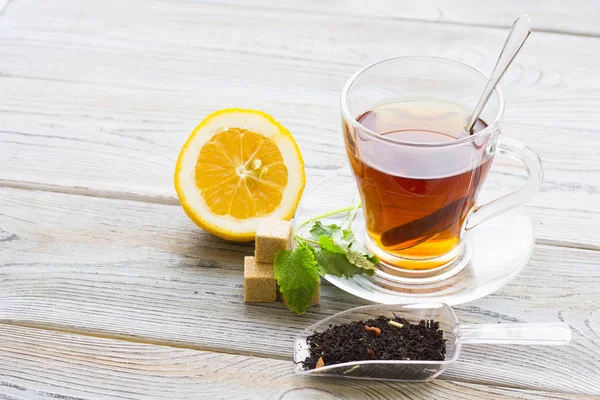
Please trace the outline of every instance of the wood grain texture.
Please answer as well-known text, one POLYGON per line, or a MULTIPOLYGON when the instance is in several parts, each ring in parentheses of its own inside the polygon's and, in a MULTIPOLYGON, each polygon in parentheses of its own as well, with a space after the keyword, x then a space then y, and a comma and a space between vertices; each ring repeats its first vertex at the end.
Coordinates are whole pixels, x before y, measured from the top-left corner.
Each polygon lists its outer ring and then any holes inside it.
POLYGON ((0 325, 1 344, 0 349, 0 398, 5 400, 55 398, 68 400, 97 399, 290 399, 388 399, 409 398, 414 400, 437 399, 508 399, 531 400, 554 399, 592 399, 589 397, 557 393, 539 392, 441 380, 425 384, 413 384, 302 377, 294 376, 292 362, 237 355, 230 355, 141 344, 33 329, 0 325))
POLYGON ((510 0, 498 3, 473 0, 466 0, 450 2, 441 0, 426 1, 408 0, 399 1, 389 0, 370 1, 366 0, 339 0, 322 2, 317 0, 294 2, 278 2, 274 4, 264 0, 209 0, 204 2, 216 4, 226 4, 244 8, 249 7, 267 9, 275 8, 290 12, 303 12, 322 15, 347 15, 356 16, 375 24, 382 20, 389 19, 396 20, 399 25, 406 20, 429 21, 439 23, 448 23, 464 25, 509 28, 516 16, 525 13, 532 17, 534 30, 599 36, 600 32, 597 17, 600 13, 600 4, 592 0, 579 0, 569 4, 567 8, 561 0, 541 1, 530 0, 526 1, 510 0))
MULTIPOLYGON (((57 0, 49 6, 30 0, 21 0, 12 4, 0 28, 0 163, 2 185, 33 184, 60 190, 171 203, 176 203, 171 180, 174 162, 181 145, 194 126, 209 112, 228 106, 259 108, 272 113, 295 133, 306 160, 309 185, 345 162, 339 125, 338 93, 345 80, 363 63, 399 54, 429 54, 458 59, 490 72, 506 31, 501 30, 417 22, 382 21, 373 25, 354 15, 329 16, 247 7, 234 14, 225 6, 190 2, 125 2, 113 1, 89 3, 84 8, 79 1, 57 0)), ((600 211, 598 178, 600 162, 594 153, 600 142, 597 61, 594 56, 600 39, 540 33, 534 35, 503 82, 507 103, 505 135, 521 138, 543 156, 547 183, 532 205, 546 208, 549 215, 558 215, 570 208, 589 215, 596 222, 600 211)), ((583 240, 584 247, 597 248, 597 241, 583 240)), ((575 236, 559 240, 573 246, 575 236)))
MULTIPOLYGON (((68 330, 195 349, 264 356, 289 360, 294 336, 308 325, 336 312, 365 303, 331 286, 323 284, 321 305, 300 316, 289 313, 281 303, 249 305, 243 303, 243 257, 253 253, 252 245, 229 243, 200 232, 177 206, 5 188, 0 190, 0 320, 5 323, 68 330)), ((600 340, 600 293, 598 288, 600 252, 538 245, 531 261, 518 278, 497 293, 457 308, 460 319, 465 322, 534 322, 563 320, 572 326, 574 342, 566 347, 469 346, 464 349, 458 362, 447 373, 449 379, 556 392, 600 395, 600 340)))
MULTIPOLYGON (((469 398, 568 399, 600 396, 600 251, 600 160, 596 154, 600 144, 600 83, 597 79, 598 2, 504 2, 492 5, 466 0, 450 4, 382 1, 368 4, 355 0, 287 2, 241 1, 108 0, 103 2, 14 0, 0 16, 0 398, 249 398, 469 398), (345 80, 363 64, 390 56, 413 54, 437 55, 459 60, 490 72, 507 30, 481 26, 503 26, 519 12, 531 12, 535 27, 570 35, 536 32, 502 83, 507 103, 505 134, 523 140, 543 156, 547 182, 529 208, 538 224, 538 245, 529 266, 510 285, 487 297, 457 308, 463 322, 517 322, 566 321, 573 329, 574 341, 567 347, 468 346, 443 380, 427 385, 333 381, 292 377, 290 360, 293 336, 310 323, 363 302, 331 286, 323 285, 322 304, 301 317, 290 314, 281 304, 247 305, 243 303, 242 258, 253 251, 252 245, 228 243, 198 231, 177 205, 171 181, 177 151, 193 127, 210 111, 233 106, 264 109, 291 129, 304 152, 309 185, 345 163, 339 126, 338 95, 345 80)), ((507 186, 518 185, 519 171, 509 163, 501 167, 498 181, 507 186)))

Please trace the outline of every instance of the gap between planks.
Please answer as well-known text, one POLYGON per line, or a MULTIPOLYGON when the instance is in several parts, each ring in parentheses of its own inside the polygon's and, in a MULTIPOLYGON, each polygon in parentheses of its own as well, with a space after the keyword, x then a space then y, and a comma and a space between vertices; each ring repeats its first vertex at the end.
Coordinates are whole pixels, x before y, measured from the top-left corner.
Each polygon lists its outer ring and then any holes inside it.
MULTIPOLYGON (((179 206, 181 205, 177 198, 166 196, 146 195, 130 192, 104 190, 100 190, 83 187, 69 187, 57 185, 0 179, 0 187, 4 187, 18 189, 58 193, 62 194, 84 196, 117 200, 134 201, 145 203, 179 206)), ((569 248, 596 251, 600 251, 600 245, 596 246, 558 240, 536 239, 536 244, 545 245, 562 248, 569 248)))
POLYGON ((172 205, 181 206, 177 198, 165 196, 146 195, 130 192, 94 189, 86 187, 69 187, 65 186, 48 184, 0 179, 0 187, 4 187, 17 189, 50 192, 65 194, 120 200, 124 200, 135 201, 154 204, 172 205))

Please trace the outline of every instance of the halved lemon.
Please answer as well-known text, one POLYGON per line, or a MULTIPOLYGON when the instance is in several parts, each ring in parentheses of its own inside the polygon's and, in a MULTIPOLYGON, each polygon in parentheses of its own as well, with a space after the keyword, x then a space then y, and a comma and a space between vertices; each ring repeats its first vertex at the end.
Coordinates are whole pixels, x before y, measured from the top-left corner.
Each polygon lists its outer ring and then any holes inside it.
POLYGON ((180 152, 175 171, 174 184, 181 204, 187 215, 201 228, 224 239, 236 241, 254 241, 257 225, 262 218, 271 217, 288 220, 293 216, 305 185, 304 163, 298 146, 289 131, 269 115, 260 111, 239 109, 225 109, 209 115, 195 128, 180 152))

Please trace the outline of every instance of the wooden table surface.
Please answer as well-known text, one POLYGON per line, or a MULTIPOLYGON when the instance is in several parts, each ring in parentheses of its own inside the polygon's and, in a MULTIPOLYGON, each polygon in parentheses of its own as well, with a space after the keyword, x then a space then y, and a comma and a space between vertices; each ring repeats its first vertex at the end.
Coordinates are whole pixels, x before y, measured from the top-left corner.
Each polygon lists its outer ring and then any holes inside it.
MULTIPOLYGON (((147 0, 0 0, 0 399, 183 399, 194 398, 323 399, 330 398, 409 399, 591 399, 600 397, 600 3, 596 1, 385 1, 147 0), (363 64, 394 55, 425 54, 453 58, 490 72, 513 18, 522 11, 531 14, 535 31, 502 83, 507 105, 504 135, 521 139, 542 156, 546 177, 542 190, 528 207, 537 228, 537 242, 530 263, 514 281, 494 294, 455 308, 464 322, 508 322, 563 321, 572 326, 573 342, 563 347, 469 346, 443 377, 427 385, 302 378, 292 374, 292 342, 295 334, 312 322, 365 302, 329 285, 322 285, 322 304, 297 317, 280 304, 244 305, 242 259, 253 251, 253 245, 229 243, 202 232, 181 211, 173 188, 172 173, 179 149, 194 126, 211 111, 234 106, 262 109, 274 116, 293 132, 305 157, 308 186, 345 163, 338 106, 340 90, 347 78, 363 64)), ((520 175, 516 168, 506 176, 520 175)))

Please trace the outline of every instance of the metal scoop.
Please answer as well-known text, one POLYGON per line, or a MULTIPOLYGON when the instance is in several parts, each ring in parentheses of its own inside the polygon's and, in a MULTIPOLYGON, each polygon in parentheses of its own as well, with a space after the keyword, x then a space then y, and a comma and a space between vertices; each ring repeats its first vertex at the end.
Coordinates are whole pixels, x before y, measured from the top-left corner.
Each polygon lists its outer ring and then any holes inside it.
POLYGON ((465 130, 472 135, 472 130, 494 89, 506 71, 513 61, 527 39, 531 33, 531 22, 528 15, 524 14, 519 16, 514 22, 502 49, 494 69, 490 77, 482 95, 471 116, 467 123, 465 130))
POLYGON ((375 305, 358 307, 329 317, 307 328, 296 338, 294 352, 295 370, 296 374, 323 376, 334 376, 359 379, 369 379, 403 381, 430 381, 443 373, 459 356, 462 344, 566 345, 571 341, 571 331, 566 323, 522 323, 500 324, 461 324, 450 306, 440 303, 433 304, 397 305, 375 305), (392 360, 368 360, 329 365, 306 371, 301 364, 309 355, 309 347, 305 339, 314 333, 326 330, 332 325, 347 324, 355 321, 373 319, 383 315, 393 319, 395 315, 417 324, 422 320, 434 320, 439 322, 446 341, 445 361, 392 360))

